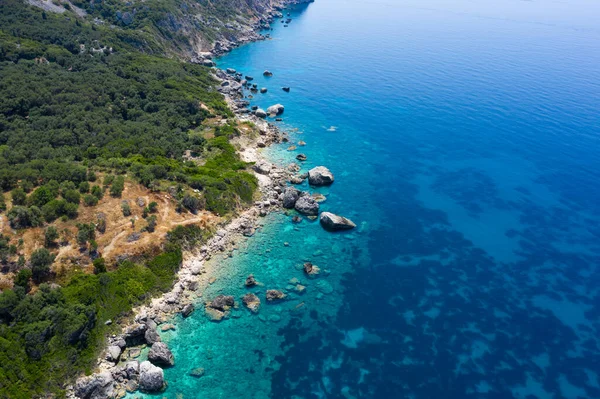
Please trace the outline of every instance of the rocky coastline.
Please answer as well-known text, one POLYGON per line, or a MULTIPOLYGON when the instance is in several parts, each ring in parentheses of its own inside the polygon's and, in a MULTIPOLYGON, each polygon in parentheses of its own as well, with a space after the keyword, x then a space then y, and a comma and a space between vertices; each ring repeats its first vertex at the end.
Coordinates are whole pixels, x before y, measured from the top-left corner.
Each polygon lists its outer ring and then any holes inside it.
MULTIPOLYGON (((275 117, 283 112, 283 105, 277 103, 264 114, 248 108, 248 103, 244 98, 244 90, 252 88, 239 72, 214 69, 214 76, 220 83, 219 91, 223 94, 228 105, 239 122, 251 122, 259 133, 257 137, 244 137, 240 158, 253 164, 252 168, 259 183, 260 200, 216 231, 214 235, 205 245, 193 252, 186 253, 172 290, 154 299, 149 303, 133 310, 134 319, 122 323, 122 333, 108 338, 106 349, 99 360, 94 374, 78 379, 74 385, 67 388, 67 398, 75 399, 121 398, 131 392, 160 392, 166 385, 162 367, 172 366, 175 360, 167 345, 162 343, 158 330, 167 331, 176 327, 169 323, 178 312, 185 318, 195 311, 195 305, 203 295, 199 289, 201 280, 211 281, 205 266, 212 256, 221 253, 231 253, 238 241, 253 235, 256 228, 260 227, 260 219, 271 212, 294 208, 299 213, 315 220, 319 214, 318 199, 307 192, 298 190, 289 184, 299 184, 308 179, 311 185, 331 185, 334 180, 333 174, 325 167, 317 167, 302 176, 298 174, 301 168, 299 164, 293 163, 286 166, 272 164, 260 156, 259 150, 272 144, 290 141, 288 137, 265 117, 275 117), (150 348, 147 361, 137 361, 142 348, 150 348)), ((215 44, 214 51, 193 62, 198 62, 214 67, 211 57, 222 54, 243 43, 265 39, 257 31, 275 18, 282 17, 280 10, 286 5, 311 2, 293 0, 279 3, 275 8, 268 11, 266 19, 259 22, 251 34, 237 41, 224 45, 215 44)), ((211 319, 218 321, 226 314, 227 306, 220 308, 212 300, 206 307, 208 317, 213 310, 216 316, 211 319)), ((254 312, 258 311, 260 299, 248 296, 243 303, 254 312)), ((283 298, 283 293, 272 291, 265 300, 271 301, 283 298)), ((355 224, 340 216, 344 226, 338 229, 352 228, 355 224)))

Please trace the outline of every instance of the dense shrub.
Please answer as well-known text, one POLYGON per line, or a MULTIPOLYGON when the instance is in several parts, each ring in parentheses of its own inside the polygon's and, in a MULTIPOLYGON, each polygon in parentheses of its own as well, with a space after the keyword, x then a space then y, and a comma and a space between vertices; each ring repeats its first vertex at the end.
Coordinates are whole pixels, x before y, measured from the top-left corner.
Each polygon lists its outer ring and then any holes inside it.
POLYGON ((30 261, 31 265, 32 277, 35 282, 38 283, 44 279, 48 275, 50 271, 50 267, 54 260, 54 256, 45 248, 40 248, 32 253, 30 261))

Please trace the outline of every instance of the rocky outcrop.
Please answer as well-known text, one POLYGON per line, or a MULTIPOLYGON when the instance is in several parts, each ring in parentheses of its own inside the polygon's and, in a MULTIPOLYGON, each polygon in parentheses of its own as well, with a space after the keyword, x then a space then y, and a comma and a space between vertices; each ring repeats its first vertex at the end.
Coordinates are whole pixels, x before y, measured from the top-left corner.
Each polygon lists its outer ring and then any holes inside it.
POLYGON ((162 341, 158 333, 155 328, 148 328, 145 333, 144 335, 145 339, 146 342, 151 345, 157 342, 158 342, 162 341))
POLYGON ((184 306, 181 312, 182 316, 185 318, 189 317, 191 314, 195 309, 194 305, 192 304, 188 304, 184 306))
POLYGON ((161 391, 164 387, 164 373, 162 369, 154 365, 148 361, 145 361, 140 364, 139 371, 139 389, 143 392, 156 392, 161 391))
POLYGON ((109 345, 107 349, 106 360, 116 363, 118 362, 122 351, 121 347, 117 345, 109 345))
POLYGON ((318 266, 314 265, 310 262, 305 262, 303 265, 303 269, 306 274, 310 276, 314 276, 319 274, 320 273, 320 269, 318 266))
POLYGON ((156 365, 165 366, 174 366, 174 357, 172 353, 166 344, 162 342, 155 342, 148 353, 148 360, 156 365))
POLYGON ((285 298, 285 294, 282 292, 281 291, 272 289, 273 290, 267 290, 266 293, 266 297, 267 301, 274 301, 281 300, 285 298))
POLYGON ((282 114, 284 111, 284 106, 281 104, 276 104, 267 108, 267 113, 272 117, 282 114))
POLYGON ((244 295, 242 299, 242 300, 244 304, 248 309, 254 313, 258 313, 260 306, 260 300, 256 295, 252 293, 247 293, 249 294, 244 295))
POLYGON ((233 296, 219 295, 208 304, 209 307, 222 311, 228 310, 229 309, 234 306, 235 302, 233 296))
POLYGON ((299 198, 295 203, 294 208, 300 213, 307 216, 317 216, 319 213, 319 204, 312 197, 308 195, 304 195, 299 198))
POLYGON ((312 169, 308 172, 308 176, 309 184, 315 186, 322 186, 331 185, 334 181, 334 177, 330 170, 323 166, 319 166, 312 169))
POLYGON ((253 167, 254 171, 255 171, 260 174, 267 175, 269 175, 273 168, 273 164, 270 163, 264 160, 260 160, 254 164, 253 167))
POLYGON ((81 399, 103 399, 113 397, 114 393, 114 380, 110 372, 104 370, 104 372, 92 375, 88 377, 84 377, 78 380, 75 385, 75 395, 81 399))
POLYGON ((294 208, 296 203, 300 196, 300 191, 297 189, 293 187, 287 187, 284 192, 283 197, 283 207, 287 209, 292 209, 294 208))
POLYGON ((343 230, 347 230, 355 228, 357 226, 352 221, 344 217, 328 212, 323 212, 320 216, 320 222, 323 227, 327 230, 334 231, 343 230))
POLYGON ((258 283, 255 278, 252 274, 248 276, 245 281, 245 286, 248 287, 253 287, 257 285, 258 283))

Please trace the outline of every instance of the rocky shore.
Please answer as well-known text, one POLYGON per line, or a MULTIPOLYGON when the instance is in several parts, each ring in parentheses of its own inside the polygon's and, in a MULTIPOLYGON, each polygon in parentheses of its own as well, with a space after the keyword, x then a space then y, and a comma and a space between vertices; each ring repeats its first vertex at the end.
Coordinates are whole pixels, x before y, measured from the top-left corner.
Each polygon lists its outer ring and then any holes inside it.
MULTIPOLYGON (((241 91, 226 90, 223 94, 240 121, 249 121, 255 124, 260 134, 255 138, 246 138, 241 156, 243 160, 254 163, 253 169, 258 179, 261 199, 217 231, 209 241, 195 252, 186 254, 172 291, 152 300, 150 304, 134 309, 135 318, 129 325, 123 325, 123 333, 109 337, 105 352, 99 361, 96 373, 88 377, 80 378, 70 390, 68 397, 92 399, 109 398, 121 398, 128 392, 154 392, 162 390, 165 385, 162 367, 169 367, 175 362, 166 344, 161 342, 157 329, 164 331, 175 327, 168 323, 176 313, 181 313, 185 318, 194 311, 194 304, 202 294, 198 290, 200 278, 208 278, 205 264, 214 254, 230 252, 237 241, 254 234, 259 218, 282 208, 285 188, 292 175, 300 167, 295 164, 284 167, 272 164, 259 157, 258 149, 287 139, 275 126, 260 118, 241 111, 239 105, 241 91), (151 347, 147 361, 139 362, 137 358, 144 347, 151 347)), ((223 82, 228 82, 230 78, 224 71, 215 70, 215 76, 223 82)))
MULTIPOLYGON (((313 219, 318 218, 320 197, 298 190, 289 184, 299 184, 308 179, 310 184, 316 186, 331 185, 334 180, 333 174, 325 167, 317 167, 302 175, 297 175, 301 168, 299 164, 293 163, 285 166, 272 164, 260 156, 259 150, 274 143, 288 142, 288 137, 273 124, 265 120, 267 116, 274 118, 283 112, 283 105, 277 104, 271 107, 263 114, 258 110, 250 110, 243 91, 252 87, 240 72, 214 69, 214 76, 220 83, 219 89, 239 122, 252 122, 259 134, 253 137, 243 136, 238 143, 242 160, 253 163, 252 168, 259 183, 260 200, 218 230, 206 244, 194 252, 186 253, 172 290, 133 311, 135 315, 133 320, 122 326, 122 333, 108 338, 107 347, 98 363, 95 375, 80 378, 68 391, 67 397, 91 399, 110 398, 122 398, 129 392, 160 392, 166 385, 162 368, 174 365, 176 361, 167 345, 161 341, 158 329, 165 332, 176 327, 169 323, 178 312, 185 318, 195 311, 195 306, 202 294, 199 289, 201 282, 210 283, 210 271, 206 269, 206 262, 219 253, 231 253, 238 241, 253 235, 260 224, 260 218, 271 212, 286 209, 295 209, 298 213, 313 219), (149 348, 146 361, 137 360, 144 348, 149 348)), ((205 61, 245 42, 265 38, 254 31, 242 40, 224 45, 215 44, 215 50, 200 61, 207 66, 215 66, 205 61)), ((225 316, 229 306, 225 297, 206 302, 207 317, 214 313, 212 320, 218 321, 225 316)), ((320 222, 332 230, 353 228, 354 224, 347 219, 330 214, 320 222)), ((249 294, 243 302, 252 312, 257 312, 260 305, 260 298, 249 294)), ((279 8, 268 11, 267 16, 256 28, 265 29, 264 23, 282 15, 279 8)), ((265 299, 270 302, 282 299, 286 295, 276 290, 269 290, 265 299)), ((293 4, 307 1, 285 1, 284 4, 293 4)), ((315 266, 308 274, 319 271, 315 266)))
MULTIPOLYGON (((315 0, 268 0, 262 9, 260 17, 246 25, 228 26, 228 28, 234 28, 235 33, 226 37, 221 37, 212 43, 210 50, 198 52, 190 59, 191 62, 201 64, 210 67, 216 66, 212 58, 221 56, 235 48, 247 43, 269 39, 270 33, 261 34, 260 31, 270 30, 274 20, 278 18, 283 18, 282 10, 292 5, 312 3, 315 0)), ((292 20, 288 18, 281 20, 288 23, 292 20)))

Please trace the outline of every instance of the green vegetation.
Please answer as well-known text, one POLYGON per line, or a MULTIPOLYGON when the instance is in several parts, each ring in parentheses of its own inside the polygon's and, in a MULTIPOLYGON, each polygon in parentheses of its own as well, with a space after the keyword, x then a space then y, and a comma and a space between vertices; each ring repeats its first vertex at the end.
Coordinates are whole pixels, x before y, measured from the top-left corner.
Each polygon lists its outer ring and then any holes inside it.
POLYGON ((98 258, 93 262, 95 274, 75 274, 63 288, 52 289, 44 283, 34 295, 25 295, 29 279, 48 272, 51 255, 46 249, 39 249, 31 260, 32 272, 19 273, 15 289, 0 293, 0 383, 0 397, 27 398, 53 393, 61 395, 63 382, 92 367, 96 359, 97 352, 109 327, 103 323, 107 320, 113 320, 127 314, 131 308, 158 293, 169 289, 182 260, 181 246, 186 242, 198 244, 204 241, 210 233, 195 226, 179 227, 169 234, 169 239, 165 246, 165 252, 147 261, 145 265, 128 262, 122 262, 115 271, 107 272, 104 258, 98 258))
MULTIPOLYGON (((196 212, 202 208, 224 215, 251 201, 258 182, 237 155, 228 138, 240 134, 233 123, 215 128, 214 138, 205 139, 203 133, 210 117, 228 118, 232 117, 206 68, 167 57, 166 39, 184 45, 186 40, 162 25, 169 12, 179 7, 178 0, 148 0, 143 7, 114 0, 87 2, 77 0, 73 2, 92 14, 86 20, 69 11, 62 15, 43 12, 18 0, 5 0, 0 3, 0 207, 14 230, 43 226, 45 248, 36 249, 28 260, 22 254, 23 240, 0 236, 0 263, 18 265, 13 289, 0 292, 0 398, 63 397, 63 387, 75 376, 92 368, 109 327, 103 322, 126 316, 132 307, 171 287, 182 258, 181 250, 203 242, 209 233, 195 226, 178 227, 169 234, 163 253, 155 258, 109 265, 102 257, 93 260, 94 274, 70 271, 61 281, 62 288, 50 287, 56 247, 73 242, 73 234, 67 229, 57 230, 50 222, 79 218, 80 205, 94 207, 108 195, 121 198, 127 180, 135 180, 152 190, 164 190, 175 185, 179 210, 196 212), (186 160, 183 156, 188 149, 204 161, 202 165, 186 160), (100 16, 108 24, 93 24, 92 16, 100 16), (4 200, 10 191, 10 208, 4 200), (125 16, 135 6, 139 12, 125 16)), ((75 239, 81 247, 98 257, 95 231, 104 232, 107 221, 98 218, 97 223, 79 223, 75 239)), ((157 205, 151 202, 146 210, 146 231, 155 230, 157 205)), ((224 12, 224 5, 217 5, 215 13, 224 12)))

